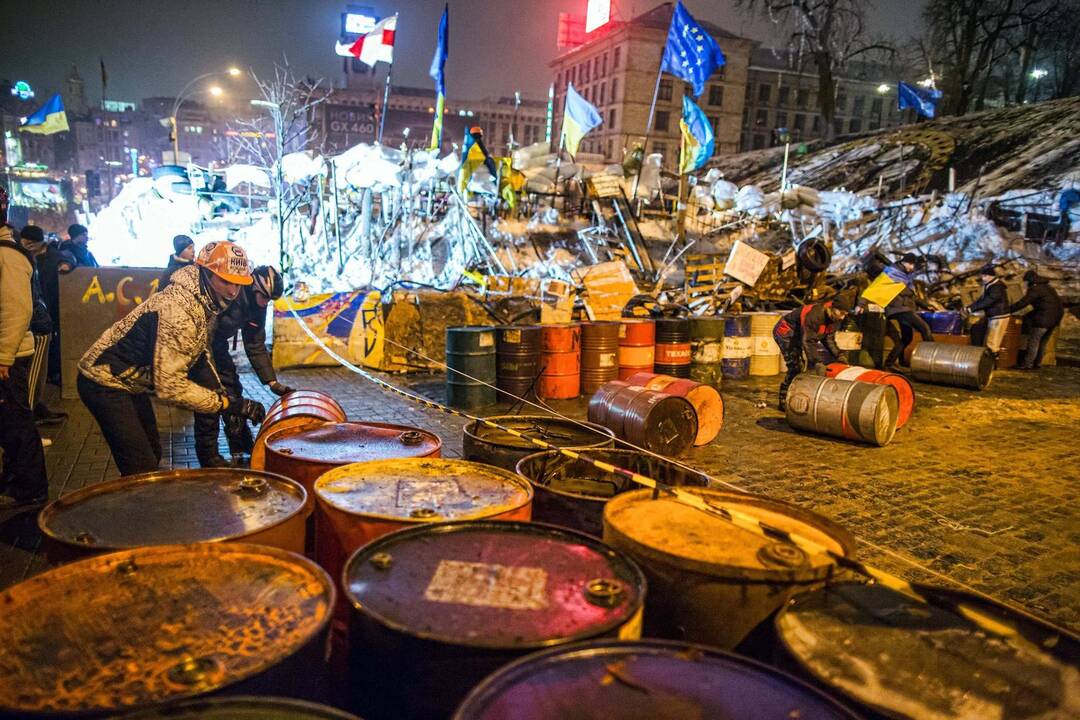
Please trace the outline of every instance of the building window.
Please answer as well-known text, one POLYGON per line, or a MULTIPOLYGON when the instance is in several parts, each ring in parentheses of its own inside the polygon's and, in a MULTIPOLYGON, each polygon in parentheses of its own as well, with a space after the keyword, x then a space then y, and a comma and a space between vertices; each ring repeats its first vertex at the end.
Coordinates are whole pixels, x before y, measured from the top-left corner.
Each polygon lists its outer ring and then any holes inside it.
POLYGON ((607 144, 607 150, 606 157, 611 158, 613 154, 613 143, 611 139, 608 139, 607 144))
POLYGON ((708 121, 713 128, 716 135, 720 135, 720 118, 717 116, 707 116, 708 121))
POLYGON ((611 90, 610 94, 611 102, 617 102, 618 78, 613 78, 611 82, 611 90))
POLYGON ((661 80, 659 87, 659 92, 658 96, 659 100, 671 100, 673 92, 673 84, 671 80, 661 80))
POLYGON ((666 131, 669 129, 670 119, 670 113, 667 111, 657 111, 655 114, 655 125, 657 130, 666 131))
POLYGON ((832 127, 833 129, 834 135, 839 135, 843 134, 843 124, 842 120, 838 118, 834 118, 832 127))
POLYGON ((760 109, 756 111, 755 122, 755 126, 759 127, 763 127, 767 125, 768 121, 768 111, 765 109, 760 109))
POLYGON ((556 76, 555 83, 555 87, 558 88, 562 87, 562 73, 563 72, 559 71, 556 76))
POLYGON ((771 86, 763 83, 759 85, 758 90, 758 100, 761 102, 769 102, 771 94, 771 86))
POLYGON ((752 149, 757 150, 763 149, 765 146, 765 135, 755 134, 753 137, 752 145, 752 149))
POLYGON ((750 114, 749 108, 744 108, 742 119, 742 128, 749 128, 750 124, 750 117, 749 112, 750 114))
POLYGON ((609 112, 608 122, 609 128, 614 128, 616 120, 616 109, 612 108, 609 112))
POLYGON ((608 71, 608 56, 606 52, 602 57, 602 76, 606 76, 608 71))
POLYGON ((883 103, 881 98, 874 98, 871 103, 871 110, 872 114, 879 115, 882 113, 882 109, 883 103))
POLYGON ((590 74, 590 62, 585 62, 580 66, 580 70, 579 74, 580 78, 580 82, 583 84, 589 82, 590 74))
POLYGON ((605 100, 606 90, 606 84, 601 83, 599 87, 599 104, 602 105, 606 104, 606 98, 605 100))
POLYGON ((613 61, 612 63, 613 69, 619 69, 621 62, 621 47, 615 47, 613 53, 613 61))
POLYGON ((598 56, 593 59, 593 65, 592 72, 594 79, 599 79, 601 76, 601 58, 598 56))
POLYGON ((723 103, 724 88, 720 85, 711 85, 709 91, 708 104, 711 106, 720 107, 723 103))
POLYGON ((795 114, 793 123, 795 130, 800 131, 805 130, 805 115, 801 114, 795 114))
POLYGON ((797 107, 801 108, 805 108, 807 104, 808 92, 805 88, 799 88, 796 92, 796 103, 797 107))
POLYGON ((812 131, 815 133, 820 133, 821 129, 821 115, 815 115, 813 120, 812 127, 812 131))
POLYGON ((854 97, 853 103, 852 114, 857 115, 862 115, 864 110, 865 96, 858 95, 854 97))
POLYGON ((849 123, 849 133, 856 133, 861 131, 861 118, 852 118, 849 123))
POLYGON ((787 113, 784 111, 777 111, 775 114, 775 127, 779 128, 786 127, 787 123, 787 113))
POLYGON ((835 103, 836 110, 842 112, 846 110, 847 100, 846 93, 841 92, 837 95, 835 103))
POLYGON ((778 104, 782 106, 786 106, 789 102, 790 96, 790 88, 785 86, 778 89, 778 104))

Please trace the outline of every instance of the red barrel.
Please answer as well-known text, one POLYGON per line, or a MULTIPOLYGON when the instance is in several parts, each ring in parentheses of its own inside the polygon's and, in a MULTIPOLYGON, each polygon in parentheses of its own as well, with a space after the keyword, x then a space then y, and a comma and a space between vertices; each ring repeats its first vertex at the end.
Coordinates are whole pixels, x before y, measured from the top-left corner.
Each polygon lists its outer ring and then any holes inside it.
POLYGON ((684 398, 617 381, 602 387, 589 405, 589 420, 608 427, 621 439, 650 451, 670 455, 680 454, 691 446, 698 434, 698 420, 693 405, 684 398))
POLYGON ((624 380, 631 375, 638 372, 653 372, 655 357, 655 322, 650 319, 627 318, 622 320, 619 330, 618 365, 618 380, 624 380))
POLYGON ((572 324, 547 325, 543 326, 542 341, 542 359, 543 369, 539 379, 538 388, 539 396, 546 399, 574 399, 580 394, 581 376, 581 325, 572 324))
POLYGON ((347 420, 346 414, 340 404, 327 394, 312 390, 296 390, 278 399, 271 405, 261 426, 251 454, 250 469, 259 470, 265 469, 265 440, 271 433, 286 428, 301 427, 320 424, 324 422, 343 422, 347 420))
POLYGON ((617 378, 618 371, 619 336, 621 325, 617 322, 591 322, 581 325, 581 393, 591 395, 604 384, 617 378))
POLYGON ((714 387, 691 380, 664 375, 648 373, 638 373, 627 379, 630 384, 643 386, 651 390, 685 398, 693 405, 698 418, 698 432, 694 442, 695 446, 705 445, 713 440, 718 434, 723 425, 725 405, 722 396, 714 387))
POLYGON ((851 366, 841 363, 833 363, 826 366, 826 373, 828 377, 846 380, 872 383, 877 384, 890 385, 896 389, 899 401, 897 429, 903 426, 912 415, 915 405, 915 395, 912 384, 908 378, 902 375, 858 366, 851 366))
POLYGON ((655 371, 682 378, 689 378, 692 355, 692 350, 689 319, 684 318, 663 318, 657 321, 656 330, 655 371))

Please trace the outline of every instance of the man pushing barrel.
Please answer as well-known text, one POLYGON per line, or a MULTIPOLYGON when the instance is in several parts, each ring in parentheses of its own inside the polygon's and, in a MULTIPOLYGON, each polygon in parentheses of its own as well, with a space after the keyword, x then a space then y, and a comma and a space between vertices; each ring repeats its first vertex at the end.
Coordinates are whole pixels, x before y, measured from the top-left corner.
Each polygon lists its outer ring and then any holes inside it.
POLYGON ((786 395, 788 388, 797 375, 804 371, 804 354, 806 369, 812 369, 819 364, 826 364, 837 361, 842 353, 835 342, 835 334, 854 307, 853 298, 844 292, 828 301, 808 304, 792 310, 783 316, 775 325, 773 335, 787 366, 787 372, 780 386, 778 407, 783 412, 786 408, 786 395))

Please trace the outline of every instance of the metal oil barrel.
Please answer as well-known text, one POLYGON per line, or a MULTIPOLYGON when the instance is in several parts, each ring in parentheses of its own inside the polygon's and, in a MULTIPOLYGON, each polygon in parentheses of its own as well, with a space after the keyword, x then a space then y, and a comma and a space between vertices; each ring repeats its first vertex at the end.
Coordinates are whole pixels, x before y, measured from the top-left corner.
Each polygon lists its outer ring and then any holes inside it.
POLYGON ((827 696, 786 673, 753 660, 700 645, 654 640, 623 641, 599 640, 539 652, 505 666, 474 689, 452 717, 456 720, 607 720, 774 719, 857 720, 857 716, 827 696))
POLYGON ((496 400, 497 364, 494 328, 485 326, 463 326, 446 328, 446 396, 448 406, 467 410, 494 404, 496 400))
POLYGON ((846 380, 880 384, 892 386, 897 391, 898 407, 896 428, 899 429, 907 423, 914 411, 916 399, 912 383, 905 375, 852 365, 848 365, 841 363, 831 363, 826 366, 826 376, 846 380))
POLYGON ((217 697, 184 701, 159 708, 123 715, 123 720, 362 720, 353 715, 325 705, 299 700, 283 698, 242 696, 238 697, 217 697))
MULTIPOLYGON (((506 415, 486 418, 497 424, 558 447, 594 448, 614 446, 614 434, 606 427, 589 422, 569 420, 551 416, 535 415, 506 415)), ((538 447, 526 439, 519 438, 503 430, 493 428, 478 422, 472 422, 464 428, 463 453, 465 459, 485 463, 513 471, 520 459, 537 451, 538 447)))
POLYGON ((685 398, 693 405, 698 421, 698 429, 693 444, 697 446, 708 444, 718 435, 723 425, 725 413, 725 406, 722 396, 714 386, 691 379, 682 379, 667 375, 661 375, 650 373, 637 373, 628 379, 629 384, 642 386, 654 391, 685 398))
POLYGON ((605 383, 617 379, 618 373, 619 336, 622 325, 618 322, 604 321, 582 323, 581 329, 581 394, 591 395, 605 383))
MULTIPOLYGON (((637 559, 649 581, 650 597, 645 616, 645 634, 649 636, 705 643, 730 650, 795 593, 812 589, 839 571, 833 561, 823 556, 811 557, 793 545, 765 538, 714 515, 706 513, 665 494, 655 498, 651 490, 638 490, 617 495, 606 504, 603 516, 605 542, 637 559)), ((798 533, 838 553, 852 555, 856 544, 847 531, 829 520, 794 505, 757 496, 702 488, 685 488, 710 503, 723 505, 756 517, 774 527, 798 533)))
POLYGON ((956 345, 939 342, 921 342, 915 347, 910 360, 911 372, 914 379, 921 382, 982 390, 991 382, 994 369, 994 355, 986 346, 956 345))
POLYGON ((325 422, 344 422, 348 418, 339 403, 330 396, 322 392, 310 390, 297 390, 277 399, 269 408, 255 440, 250 463, 251 468, 258 470, 264 469, 265 459, 265 440, 272 433, 281 429, 315 425, 325 422))
POLYGON ((786 419, 789 425, 796 429, 882 446, 887 445, 894 437, 899 416, 899 395, 892 385, 825 377, 805 372, 795 377, 787 392, 786 419))
POLYGON ((49 503, 38 515, 38 524, 47 541, 46 551, 53 561, 68 560, 92 554, 155 545, 232 541, 269 545, 299 553, 304 552, 307 493, 299 483, 271 473, 241 469, 222 468, 163 471, 128 476, 86 487, 49 503))
POLYGON ((498 401, 513 402, 522 397, 527 397, 535 399, 538 379, 541 369, 541 344, 542 328, 538 325, 496 327, 496 376, 498 392, 498 401))
POLYGON ((357 712, 370 720, 407 720, 448 717, 473 686, 499 666, 539 649, 597 637, 638 637, 645 586, 641 572, 631 560, 592 537, 564 529, 531 523, 475 521, 436 524, 397 532, 366 545, 350 558, 344 573, 346 592, 354 610, 351 626, 349 681, 357 690, 357 712))
POLYGON ((120 712, 213 693, 226 688, 238 694, 279 695, 310 698, 322 690, 326 637, 335 590, 326 573, 304 557, 272 547, 233 542, 147 547, 88 558, 50 570, 0 592, 0 645, 5 649, 0 668, 0 713, 21 718, 55 715, 112 716, 120 712))

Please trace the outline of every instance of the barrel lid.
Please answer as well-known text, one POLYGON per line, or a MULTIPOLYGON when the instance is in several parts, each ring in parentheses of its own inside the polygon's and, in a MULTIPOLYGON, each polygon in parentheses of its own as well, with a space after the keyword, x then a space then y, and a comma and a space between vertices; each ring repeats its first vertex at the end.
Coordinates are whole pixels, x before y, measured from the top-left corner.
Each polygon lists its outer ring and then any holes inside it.
POLYGON ((402 425, 360 422, 330 423, 272 434, 266 440, 267 451, 289 456, 296 460, 332 465, 402 457, 424 457, 437 453, 441 448, 441 439, 430 432, 402 425))
POLYGON ((684 720, 690 718, 855 718, 853 714, 819 692, 787 674, 752 660, 704 646, 656 640, 632 641, 606 640, 580 643, 536 653, 505 666, 474 689, 459 708, 454 720, 684 720))
POLYGON ((240 543, 199 544, 139 548, 89 558, 50 570, 0 592, 0 636, 4 641, 4 659, 0 664, 0 712, 21 716, 33 713, 106 713, 209 693, 258 674, 297 652, 327 627, 334 600, 334 587, 325 572, 303 557, 276 548, 240 543))
POLYGON ((950 610, 917 602, 884 586, 847 583, 796 597, 775 621, 781 641, 792 656, 816 678, 864 704, 894 716, 925 718, 1080 718, 1080 638, 975 595, 917 585, 918 592, 966 603, 989 617, 1010 623, 1019 633, 1008 637, 980 629, 975 623, 950 610))
POLYGON ((124 715, 125 720, 361 720, 355 716, 335 708, 315 703, 288 698, 272 698, 240 696, 197 699, 171 704, 165 708, 155 708, 124 715))
POLYGON ((522 507, 532 501, 532 490, 528 483, 511 472, 495 467, 470 461, 429 458, 406 458, 347 464, 324 473, 315 482, 314 491, 319 500, 346 513, 404 521, 428 522, 484 517, 502 514, 522 507))
MULTIPOLYGON (((541 415, 511 415, 487 417, 492 422, 519 432, 528 437, 541 440, 557 447, 580 447, 608 445, 614 438, 613 432, 607 428, 597 424, 541 415)), ((494 428, 475 421, 466 427, 465 433, 480 441, 498 446, 522 449, 540 449, 536 445, 523 438, 519 438, 499 428, 494 428)))
MULTIPOLYGON (((677 565, 686 569, 717 576, 744 579, 801 581, 826 577, 834 570, 834 562, 826 556, 810 557, 790 544, 764 538, 718 516, 701 511, 665 493, 654 499, 652 490, 638 490, 618 495, 607 503, 604 512, 604 540, 616 547, 626 547, 636 556, 677 565)), ((851 556, 855 546, 853 538, 844 530, 825 518, 787 503, 745 494, 702 488, 683 488, 685 492, 703 497, 708 502, 752 515, 770 526, 802 535, 836 552, 851 556)))
POLYGON ((116 550, 152 545, 223 541, 243 537, 275 526, 302 511, 308 495, 300 484, 278 475, 254 470, 219 468, 211 469, 162 471, 123 477, 91 486, 63 496, 46 506, 39 515, 38 524, 45 535, 59 542, 91 550, 116 550))
POLYGON ((519 650, 542 647, 608 633, 626 624, 636 634, 645 590, 643 575, 631 560, 588 535, 549 525, 506 521, 472 521, 435 524, 396 532, 366 545, 350 558, 343 575, 346 595, 359 611, 400 632, 453 645, 519 650))

